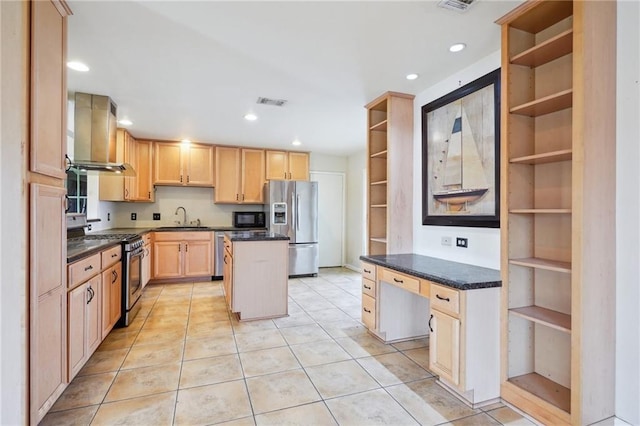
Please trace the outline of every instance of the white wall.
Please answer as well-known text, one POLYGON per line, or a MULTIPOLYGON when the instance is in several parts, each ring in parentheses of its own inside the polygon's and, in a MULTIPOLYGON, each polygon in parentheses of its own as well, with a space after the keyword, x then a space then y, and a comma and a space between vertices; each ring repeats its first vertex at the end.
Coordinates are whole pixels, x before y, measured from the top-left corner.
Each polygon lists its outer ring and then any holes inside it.
POLYGON ((616 416, 634 425, 640 424, 640 404, 638 404, 640 393, 640 255, 640 173, 637 168, 640 163, 640 132, 638 126, 638 117, 640 117, 640 88, 638 80, 640 73, 639 55, 640 51, 640 3, 633 1, 620 1, 618 5, 617 94, 617 136, 616 201, 617 238, 616 257, 617 261, 616 292, 616 416))
POLYGON ((445 259, 497 269, 500 269, 500 229, 439 226, 422 226, 422 132, 421 107, 426 104, 500 67, 500 52, 497 51, 469 67, 464 69, 424 91, 416 95, 414 102, 414 196, 413 216, 414 226, 413 244, 415 253, 445 259), (460 248, 455 246, 455 237, 463 237, 468 238, 468 248, 460 248), (441 246, 441 240, 443 236, 452 237, 452 246, 441 246))
POLYGON ((341 156, 326 155, 326 154, 311 153, 310 158, 310 171, 337 172, 347 172, 347 157, 341 156))
POLYGON ((363 254, 365 249, 362 243, 363 239, 364 217, 364 204, 365 191, 363 179, 363 172, 366 168, 366 149, 363 149, 347 157, 347 203, 346 236, 347 242, 346 265, 353 269, 360 270, 360 263, 359 256, 363 254))
POLYGON ((26 227, 27 209, 26 198, 28 193, 22 184, 26 164, 21 143, 26 140, 27 105, 25 101, 26 93, 26 58, 24 49, 27 27, 26 3, 1 1, 0 6, 1 56, 2 60, 1 89, 0 182, 0 392, 0 425, 26 424, 28 399, 26 382, 27 354, 26 346, 27 300, 27 287, 26 264, 27 254, 26 227))

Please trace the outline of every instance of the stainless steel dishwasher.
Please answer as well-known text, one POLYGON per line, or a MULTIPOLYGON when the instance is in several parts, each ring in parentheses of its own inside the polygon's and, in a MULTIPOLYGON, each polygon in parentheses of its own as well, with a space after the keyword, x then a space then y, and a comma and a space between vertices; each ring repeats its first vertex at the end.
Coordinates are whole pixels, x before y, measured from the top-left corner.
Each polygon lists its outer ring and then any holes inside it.
POLYGON ((214 231, 215 241, 215 248, 214 246, 215 253, 215 257, 214 274, 213 278, 218 280, 223 278, 224 254, 224 237, 225 231, 214 231))

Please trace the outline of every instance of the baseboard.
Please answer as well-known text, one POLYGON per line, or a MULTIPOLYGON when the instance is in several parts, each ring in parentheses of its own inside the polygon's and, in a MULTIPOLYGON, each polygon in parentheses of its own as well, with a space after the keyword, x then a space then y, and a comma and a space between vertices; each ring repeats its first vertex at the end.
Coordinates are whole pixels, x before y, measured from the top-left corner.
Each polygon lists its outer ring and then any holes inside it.
POLYGON ((343 267, 347 269, 353 270, 354 271, 360 273, 362 272, 362 269, 359 267, 354 266, 349 264, 345 264, 343 267))

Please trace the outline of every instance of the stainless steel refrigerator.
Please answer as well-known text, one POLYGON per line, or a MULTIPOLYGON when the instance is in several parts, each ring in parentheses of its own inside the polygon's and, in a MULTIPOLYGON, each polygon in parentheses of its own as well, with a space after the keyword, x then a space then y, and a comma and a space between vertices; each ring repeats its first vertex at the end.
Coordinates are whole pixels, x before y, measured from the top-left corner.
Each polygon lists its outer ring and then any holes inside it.
POLYGON ((318 233, 318 183, 303 181, 279 181, 271 180, 265 186, 265 197, 269 231, 289 236, 289 276, 317 275, 319 264, 318 233))

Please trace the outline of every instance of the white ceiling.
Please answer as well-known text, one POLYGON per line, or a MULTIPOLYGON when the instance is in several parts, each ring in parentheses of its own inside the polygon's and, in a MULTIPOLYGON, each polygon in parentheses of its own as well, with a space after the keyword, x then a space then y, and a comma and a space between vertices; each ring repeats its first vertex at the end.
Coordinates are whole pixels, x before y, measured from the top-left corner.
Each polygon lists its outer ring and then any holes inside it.
POLYGON ((493 22, 521 2, 480 0, 463 14, 437 7, 436 1, 395 2, 301 1, 276 2, 212 1, 100 1, 77 0, 68 2, 74 13, 68 20, 68 59, 84 61, 91 69, 88 73, 68 71, 68 89, 110 96, 118 106, 118 118, 132 119, 131 133, 138 138, 173 140, 188 138, 197 142, 303 150, 344 156, 366 146, 366 114, 364 105, 387 90, 415 94, 500 48, 500 27, 493 22), (258 97, 288 100, 283 108, 256 104, 258 97), (449 53, 448 46, 462 41, 469 47, 460 53, 449 53), (248 122, 243 117, 250 111, 259 116, 256 122, 248 122), (407 73, 418 73, 420 78, 411 82, 405 79, 407 73), (293 148, 291 142, 297 137, 303 144, 293 148))

